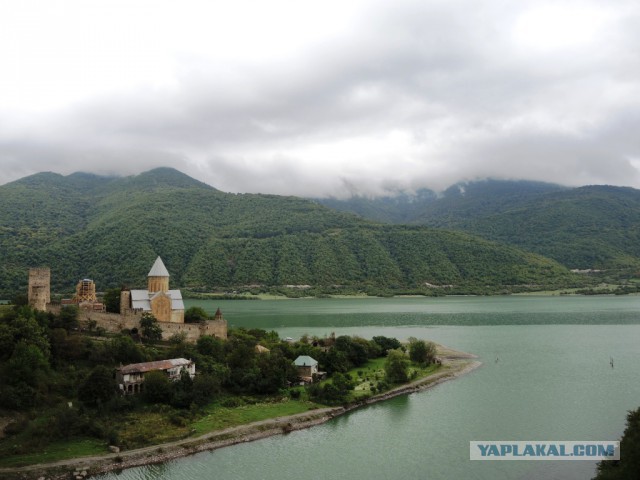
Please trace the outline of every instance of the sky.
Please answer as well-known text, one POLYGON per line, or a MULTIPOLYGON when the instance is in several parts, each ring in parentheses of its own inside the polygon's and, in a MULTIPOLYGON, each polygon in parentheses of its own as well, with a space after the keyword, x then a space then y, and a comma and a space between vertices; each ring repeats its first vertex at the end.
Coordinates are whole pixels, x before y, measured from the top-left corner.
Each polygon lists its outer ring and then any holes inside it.
POLYGON ((553 1, 531 0, 369 0, 306 2, 298 0, 245 1, 83 0, 0 0, 0 185, 43 170, 66 174, 81 171, 107 175, 130 175, 168 165, 226 192, 269 193, 313 197, 361 195, 374 196, 426 188, 441 190, 454 183, 487 178, 537 180, 567 185, 606 184, 640 187, 640 3, 636 0, 553 1))

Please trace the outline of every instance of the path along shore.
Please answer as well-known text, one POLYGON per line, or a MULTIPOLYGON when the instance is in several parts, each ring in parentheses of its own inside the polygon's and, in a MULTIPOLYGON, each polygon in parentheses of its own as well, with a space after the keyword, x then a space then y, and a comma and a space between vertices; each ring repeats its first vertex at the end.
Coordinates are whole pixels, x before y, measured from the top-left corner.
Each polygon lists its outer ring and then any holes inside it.
POLYGON ((97 456, 74 458, 51 463, 0 469, 0 479, 15 480, 57 480, 70 479, 79 480, 98 474, 140 466, 161 463, 205 451, 209 451, 228 446, 260 439, 275 435, 283 434, 321 424, 355 409, 402 395, 424 390, 472 371, 481 365, 476 356, 439 346, 438 353, 444 368, 431 375, 357 402, 345 407, 336 407, 317 409, 295 415, 274 418, 207 433, 200 436, 142 448, 97 456))

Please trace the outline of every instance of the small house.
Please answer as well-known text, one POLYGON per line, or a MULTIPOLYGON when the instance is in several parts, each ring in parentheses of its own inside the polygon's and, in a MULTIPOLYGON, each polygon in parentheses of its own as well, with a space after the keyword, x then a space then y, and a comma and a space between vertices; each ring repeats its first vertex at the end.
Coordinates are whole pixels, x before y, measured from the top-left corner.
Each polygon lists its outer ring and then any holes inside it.
POLYGON ((314 374, 318 374, 318 362, 310 356, 299 356, 295 359, 294 364, 296 366, 298 374, 301 378, 312 378, 314 374))
POLYGON ((161 371, 165 373, 171 381, 178 381, 183 371, 187 371, 192 379, 195 375, 195 362, 182 358, 173 359, 133 364, 122 366, 116 370, 116 380, 119 390, 122 394, 136 394, 142 391, 145 374, 151 371, 161 371))

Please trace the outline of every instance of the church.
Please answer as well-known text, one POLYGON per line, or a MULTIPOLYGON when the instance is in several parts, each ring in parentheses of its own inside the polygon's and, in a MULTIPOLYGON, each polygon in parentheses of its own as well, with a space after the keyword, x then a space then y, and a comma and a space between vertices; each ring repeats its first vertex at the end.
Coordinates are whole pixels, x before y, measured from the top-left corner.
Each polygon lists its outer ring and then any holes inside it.
POLYGON ((180 290, 169 290, 169 273, 160 257, 158 256, 148 274, 147 290, 123 290, 121 294, 121 312, 143 313, 147 312, 152 314, 159 322, 184 323, 184 314, 185 308, 180 290))
POLYGON ((78 319, 83 326, 99 327, 110 333, 120 333, 125 329, 132 330, 140 328, 140 321, 143 314, 150 313, 156 318, 162 331, 162 337, 165 341, 177 334, 183 336, 185 341, 195 342, 202 336, 211 336, 222 339, 227 339, 227 323, 219 308, 213 320, 201 321, 197 323, 184 323, 185 307, 180 289, 170 290, 169 285, 169 273, 161 258, 157 257, 148 274, 147 281, 147 289, 122 290, 120 296, 120 313, 105 312, 102 308, 95 308, 96 304, 102 307, 102 303, 94 302, 95 288, 93 281, 86 279, 81 280, 76 288, 76 296, 71 300, 57 304, 50 304, 50 268, 30 268, 29 273, 29 288, 28 292, 29 304, 35 309, 58 313, 65 305, 76 303, 84 306, 88 301, 92 308, 80 308, 78 319))

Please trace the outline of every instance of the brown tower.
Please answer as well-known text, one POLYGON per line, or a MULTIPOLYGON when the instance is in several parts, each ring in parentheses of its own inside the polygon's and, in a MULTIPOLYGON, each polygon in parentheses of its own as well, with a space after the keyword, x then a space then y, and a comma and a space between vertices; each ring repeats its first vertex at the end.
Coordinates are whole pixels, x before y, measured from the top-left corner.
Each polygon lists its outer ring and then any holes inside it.
POLYGON ((30 306, 36 310, 45 311, 46 309, 46 305, 50 303, 50 268, 29 268, 29 278, 28 301, 30 306))
POLYGON ((167 292, 169 289, 169 274, 164 264, 159 256, 158 256, 151 269, 148 275, 148 289, 149 293, 162 292, 167 292))

